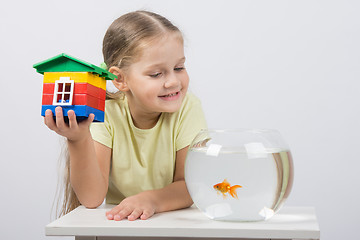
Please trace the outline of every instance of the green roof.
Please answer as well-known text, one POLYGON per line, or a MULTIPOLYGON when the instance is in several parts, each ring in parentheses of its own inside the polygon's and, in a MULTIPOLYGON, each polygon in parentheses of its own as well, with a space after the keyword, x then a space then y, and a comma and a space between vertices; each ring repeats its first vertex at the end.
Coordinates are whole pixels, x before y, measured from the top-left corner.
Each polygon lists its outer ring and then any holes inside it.
POLYGON ((102 68, 81 60, 63 53, 56 56, 38 63, 32 66, 36 69, 38 73, 44 74, 44 72, 89 72, 98 74, 100 77, 104 77, 107 80, 113 80, 118 77, 113 74, 102 68))

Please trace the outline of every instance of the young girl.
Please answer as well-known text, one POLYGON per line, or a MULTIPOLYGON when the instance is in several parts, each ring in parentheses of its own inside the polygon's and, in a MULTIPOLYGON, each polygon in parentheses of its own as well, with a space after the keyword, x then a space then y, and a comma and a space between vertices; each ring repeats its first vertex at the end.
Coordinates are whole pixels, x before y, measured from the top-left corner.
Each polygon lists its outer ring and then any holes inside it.
MULTIPOLYGON (((177 27, 163 17, 154 13, 143 11, 137 11, 123 15, 112 23, 105 35, 103 43, 103 51, 104 59, 109 71, 118 77, 113 82, 121 95, 106 101, 105 123, 92 123, 94 115, 90 115, 86 121, 77 123, 73 110, 68 112, 69 124, 64 123, 61 106, 55 109, 56 122, 53 120, 51 110, 46 111, 45 123, 50 129, 67 138, 69 157, 69 179, 70 187, 67 191, 72 190, 79 203, 88 208, 95 208, 102 204, 106 196, 106 203, 118 205, 106 213, 108 219, 117 221, 126 218, 130 220, 147 219, 156 213, 189 207, 192 203, 184 181, 184 164, 189 145, 195 136, 202 129, 207 127, 200 102, 194 95, 187 92, 189 79, 186 69, 182 34, 177 27)), ((68 212, 78 205, 69 200, 65 204, 68 212)))

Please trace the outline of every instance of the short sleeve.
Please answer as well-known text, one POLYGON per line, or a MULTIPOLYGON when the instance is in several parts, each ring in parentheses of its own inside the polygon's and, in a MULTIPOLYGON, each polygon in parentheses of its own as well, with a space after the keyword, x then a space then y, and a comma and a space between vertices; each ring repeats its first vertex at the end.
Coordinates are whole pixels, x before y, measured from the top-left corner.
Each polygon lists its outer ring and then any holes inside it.
POLYGON ((188 99, 184 103, 184 105, 180 112, 178 125, 177 129, 176 144, 176 151, 177 151, 191 144, 191 143, 195 137, 202 129, 206 129, 207 127, 205 116, 202 108, 200 100, 192 94, 188 94, 188 99))
POLYGON ((113 148, 113 132, 108 122, 106 116, 104 122, 95 122, 90 125, 90 130, 93 140, 94 140, 110 148, 113 148))

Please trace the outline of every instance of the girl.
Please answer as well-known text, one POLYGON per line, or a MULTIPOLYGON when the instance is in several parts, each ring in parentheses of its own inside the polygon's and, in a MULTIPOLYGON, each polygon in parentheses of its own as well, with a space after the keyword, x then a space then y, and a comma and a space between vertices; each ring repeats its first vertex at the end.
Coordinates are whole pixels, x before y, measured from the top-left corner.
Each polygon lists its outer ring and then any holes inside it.
POLYGON ((106 196, 106 203, 118 205, 106 213, 108 219, 117 221, 126 218, 130 220, 147 219, 155 213, 189 207, 192 203, 184 181, 184 164, 189 145, 194 137, 201 129, 206 128, 206 124, 200 101, 194 96, 187 92, 189 79, 186 69, 182 34, 172 23, 162 16, 146 11, 137 11, 123 15, 112 23, 105 35, 103 43, 103 51, 104 59, 109 71, 118 77, 113 82, 120 95, 106 102, 105 123, 92 123, 94 116, 90 115, 86 121, 77 123, 73 110, 68 112, 69 124, 64 123, 61 106, 55 109, 56 123, 53 119, 51 109, 45 113, 45 123, 50 129, 67 138, 69 157, 69 186, 66 191, 73 191, 72 195, 67 192, 65 199, 65 213, 81 204, 88 208, 95 208, 102 204, 106 196), (73 200, 66 199, 73 195, 73 200))

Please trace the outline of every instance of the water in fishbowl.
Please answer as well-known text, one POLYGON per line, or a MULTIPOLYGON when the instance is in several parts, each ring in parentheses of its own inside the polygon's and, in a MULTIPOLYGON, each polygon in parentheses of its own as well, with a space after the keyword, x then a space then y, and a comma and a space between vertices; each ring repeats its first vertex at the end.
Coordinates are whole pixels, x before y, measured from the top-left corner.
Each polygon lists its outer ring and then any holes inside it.
POLYGON ((269 219, 277 212, 288 196, 291 190, 293 179, 293 172, 292 159, 290 151, 285 149, 268 148, 258 152, 243 148, 231 149, 221 148, 215 145, 208 147, 193 148, 189 150, 185 167, 185 178, 189 192, 196 206, 206 215, 211 219, 229 221, 256 221, 269 219))

